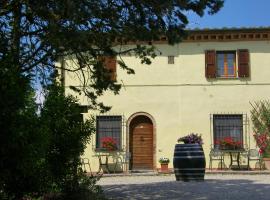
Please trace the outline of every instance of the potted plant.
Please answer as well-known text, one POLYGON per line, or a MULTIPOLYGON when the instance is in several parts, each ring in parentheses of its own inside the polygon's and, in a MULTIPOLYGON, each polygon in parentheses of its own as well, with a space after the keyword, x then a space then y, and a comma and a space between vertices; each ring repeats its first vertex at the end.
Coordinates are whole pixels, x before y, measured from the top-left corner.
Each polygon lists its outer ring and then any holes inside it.
POLYGON ((159 159, 159 162, 161 166, 161 172, 168 172, 168 165, 170 161, 169 158, 163 157, 159 159))
POLYGON ((270 140, 270 136, 268 134, 264 133, 263 134, 255 133, 254 135, 253 133, 254 140, 255 138, 256 143, 259 148, 259 154, 261 155, 265 165, 266 169, 270 170, 270 140))
POLYGON ((242 147, 242 143, 240 141, 236 141, 231 137, 225 137, 225 138, 218 140, 215 141, 215 145, 218 145, 220 149, 230 149, 228 150, 237 149, 241 149, 242 147))
POLYGON ((175 175, 177 181, 181 180, 183 181, 200 180, 204 180, 205 170, 205 165, 206 165, 204 152, 202 146, 203 142, 202 137, 201 135, 195 133, 191 133, 186 136, 182 137, 180 137, 177 141, 180 143, 185 143, 183 144, 176 144, 175 147, 173 163, 175 175))
POLYGON ((203 143, 203 141, 201 135, 200 135, 196 133, 192 133, 186 136, 182 137, 181 137, 177 140, 179 143, 182 142, 185 144, 198 144, 202 145, 203 143))
POLYGON ((102 139, 101 137, 101 142, 102 148, 108 151, 113 151, 117 150, 117 143, 115 139, 111 137, 103 137, 102 139))
POLYGON ((259 147, 259 151, 262 157, 265 164, 265 167, 270 170, 270 129, 269 131, 270 123, 270 119, 269 121, 270 115, 270 101, 268 100, 263 100, 252 103, 250 103, 252 107, 251 112, 251 118, 253 125, 253 129, 254 133, 253 135, 257 145, 259 147))

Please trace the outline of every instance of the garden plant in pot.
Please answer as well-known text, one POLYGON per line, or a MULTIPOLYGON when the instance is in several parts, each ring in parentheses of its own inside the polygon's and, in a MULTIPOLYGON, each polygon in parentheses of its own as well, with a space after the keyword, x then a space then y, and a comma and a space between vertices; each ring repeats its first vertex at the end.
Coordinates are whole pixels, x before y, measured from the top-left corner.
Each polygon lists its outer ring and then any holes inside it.
POLYGON ((261 155, 266 168, 270 171, 270 101, 268 100, 262 100, 252 103, 250 103, 252 107, 251 112, 251 118, 253 125, 253 129, 254 133, 253 135, 257 145, 259 148, 259 152, 261 155))
POLYGON ((270 140, 270 136, 267 134, 260 134, 256 133, 253 135, 257 145, 259 148, 259 153, 262 158, 264 162, 264 167, 269 170, 270 170, 270 144, 269 146, 270 140))
POLYGON ((218 140, 215 141, 215 145, 220 147, 218 148, 220 149, 225 150, 229 149, 227 150, 234 150, 243 148, 242 145, 243 144, 239 141, 234 140, 232 137, 225 137, 225 138, 218 140))
POLYGON ((178 139, 178 143, 183 143, 181 144, 176 144, 175 146, 173 162, 175 176, 177 181, 199 181, 204 180, 205 170, 205 165, 206 165, 204 152, 202 146, 203 143, 201 135, 194 133, 192 133, 184 137, 182 137, 178 139))
POLYGON ((161 172, 168 172, 168 165, 170 161, 169 158, 168 158, 163 157, 159 159, 159 162, 161 166, 161 172))

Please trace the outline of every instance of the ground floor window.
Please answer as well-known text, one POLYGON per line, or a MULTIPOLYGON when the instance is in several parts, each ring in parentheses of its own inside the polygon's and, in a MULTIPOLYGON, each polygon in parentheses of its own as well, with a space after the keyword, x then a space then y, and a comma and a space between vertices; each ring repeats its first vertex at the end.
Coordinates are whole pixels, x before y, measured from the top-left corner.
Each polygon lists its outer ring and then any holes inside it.
POLYGON ((116 144, 118 150, 121 149, 121 145, 122 127, 122 116, 116 115, 103 115, 101 116, 97 116, 96 119, 96 149, 103 149, 102 143, 106 140, 113 140, 116 144))
POLYGON ((234 148, 234 146, 243 147, 243 115, 237 114, 216 114, 214 115, 213 116, 213 134, 214 144, 215 148, 219 148, 225 144, 228 143, 232 143, 232 145, 227 145, 227 148, 234 148))

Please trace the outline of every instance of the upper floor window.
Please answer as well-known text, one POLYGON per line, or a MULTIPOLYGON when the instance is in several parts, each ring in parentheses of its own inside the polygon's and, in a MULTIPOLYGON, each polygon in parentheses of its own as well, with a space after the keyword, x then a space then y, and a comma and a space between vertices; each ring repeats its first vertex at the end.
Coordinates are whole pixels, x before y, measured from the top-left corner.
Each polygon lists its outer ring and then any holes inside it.
POLYGON ((241 49, 237 51, 223 51, 207 50, 205 53, 205 74, 206 78, 216 78, 220 77, 225 78, 235 78, 237 77, 242 78, 246 78, 250 76, 249 71, 250 71, 249 56, 249 51, 246 49, 241 49))

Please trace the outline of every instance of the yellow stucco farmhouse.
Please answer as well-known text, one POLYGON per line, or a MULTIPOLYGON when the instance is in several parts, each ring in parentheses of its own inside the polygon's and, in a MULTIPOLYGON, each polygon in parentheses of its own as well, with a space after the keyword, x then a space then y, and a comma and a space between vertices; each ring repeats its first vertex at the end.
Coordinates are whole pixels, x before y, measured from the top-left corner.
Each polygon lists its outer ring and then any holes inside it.
MULTIPOLYGON (((130 170, 155 170, 160 167, 158 160, 163 157, 173 160, 174 147, 178 138, 193 132, 202 135, 207 167, 209 166, 209 152, 216 145, 215 141, 225 138, 230 137, 239 142, 243 148, 257 148, 252 136, 252 124, 250 118, 251 102, 270 98, 270 28, 239 28, 235 29, 220 29, 190 30, 187 38, 180 43, 173 46, 168 45, 162 39, 153 43, 159 53, 150 66, 141 64, 140 60, 131 55, 122 55, 121 59, 129 66, 135 70, 136 75, 129 75, 117 66, 117 62, 113 59, 108 61, 113 73, 113 78, 123 86, 118 96, 108 92, 101 97, 101 101, 112 106, 111 111, 104 114, 94 113, 84 113, 84 119, 89 118, 92 114, 96 115, 96 133, 85 151, 84 158, 89 159, 92 171, 98 171, 100 167, 107 167, 106 158, 112 170, 114 163, 121 164, 130 170), (112 138, 116 143, 118 150, 108 156, 102 149, 102 140, 112 138), (104 161, 102 155, 107 155, 104 161)), ((80 83, 75 75, 69 72, 62 72, 67 93, 73 93, 67 88, 71 85, 76 85, 80 83)), ((87 97, 79 96, 81 105, 87 105, 87 97)), ((217 161, 213 165, 214 169, 219 167, 217 161)), ((168 168, 174 168, 171 161, 168 168)), ((73 65, 66 59, 65 64, 73 65)), ((126 49, 133 45, 127 44, 126 49)), ((246 162, 243 158, 240 162, 246 162)))

